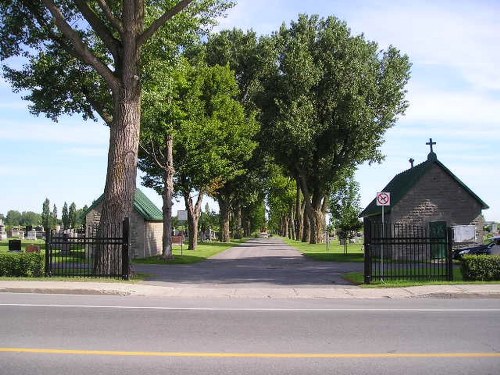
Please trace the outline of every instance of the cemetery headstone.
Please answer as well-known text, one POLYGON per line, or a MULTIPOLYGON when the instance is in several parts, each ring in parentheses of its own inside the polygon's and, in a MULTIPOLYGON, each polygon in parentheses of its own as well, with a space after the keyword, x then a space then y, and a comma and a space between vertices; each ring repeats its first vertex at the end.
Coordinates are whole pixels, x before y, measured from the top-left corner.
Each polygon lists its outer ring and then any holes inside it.
POLYGON ((9 251, 15 251, 20 252, 21 250, 21 240, 17 239, 13 239, 9 240, 9 251))
POLYGON ((0 218, 0 240, 2 240, 7 238, 7 234, 5 230, 5 225, 4 227, 3 222, 0 218))
POLYGON ((26 252, 29 253, 39 253, 40 251, 40 246, 32 244, 31 244, 26 247, 26 252))

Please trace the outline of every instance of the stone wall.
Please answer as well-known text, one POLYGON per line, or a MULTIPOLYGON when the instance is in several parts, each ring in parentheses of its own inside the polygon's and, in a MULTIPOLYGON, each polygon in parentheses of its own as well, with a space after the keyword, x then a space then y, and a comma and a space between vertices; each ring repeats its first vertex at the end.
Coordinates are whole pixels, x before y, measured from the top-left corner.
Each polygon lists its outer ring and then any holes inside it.
POLYGON ((459 225, 468 225, 472 224, 476 225, 477 231, 477 241, 482 243, 484 220, 481 213, 482 209, 480 204, 461 186, 443 170, 435 164, 413 187, 391 210, 390 218, 393 223, 427 226, 430 221, 446 221, 448 226, 459 225))
MULTIPOLYGON (((442 169, 438 165, 434 165, 406 194, 395 206, 391 207, 390 213, 385 213, 385 222, 391 224, 399 224, 427 228, 430 221, 445 221, 448 227, 456 225, 476 225, 476 243, 483 243, 483 234, 484 220, 480 203, 473 197, 458 183, 442 169)), ((408 249, 400 246, 384 248, 384 256, 396 259, 409 259, 408 249)), ((381 215, 365 218, 365 224, 381 222, 381 215)), ((419 250, 425 260, 430 256, 430 250, 423 248, 419 250)))
MULTIPOLYGON (((161 254, 162 234, 162 222, 146 222, 135 210, 130 217, 130 242, 129 255, 131 259, 140 258, 161 254)), ((87 214, 86 219, 87 228, 99 222, 102 205, 101 204, 87 214)))
POLYGON ((145 222, 145 236, 146 240, 144 248, 144 256, 147 257, 157 255, 161 255, 162 251, 163 222, 145 222))

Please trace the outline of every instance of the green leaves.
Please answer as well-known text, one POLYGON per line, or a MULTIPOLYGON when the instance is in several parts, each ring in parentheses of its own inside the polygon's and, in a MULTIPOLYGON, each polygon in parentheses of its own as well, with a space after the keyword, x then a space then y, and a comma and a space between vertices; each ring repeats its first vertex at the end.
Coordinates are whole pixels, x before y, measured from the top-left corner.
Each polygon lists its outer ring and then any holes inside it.
MULTIPOLYGON (((244 173, 243 165, 251 156, 256 144, 252 139, 258 130, 258 126, 253 116, 247 116, 245 110, 238 100, 239 91, 234 74, 227 66, 217 66, 210 67, 200 63, 193 65, 185 59, 181 59, 176 70, 170 72, 168 88, 158 90, 154 85, 150 94, 148 90, 144 96, 144 101, 151 101, 147 107, 152 109, 143 114, 143 138, 155 141, 157 150, 161 147, 165 134, 172 132, 174 136, 174 164, 177 175, 178 188, 208 191, 215 183, 220 184, 244 173), (161 99, 161 92, 168 97, 161 99), (183 188, 181 184, 189 184, 183 188)), ((155 178, 151 175, 161 176, 161 171, 155 167, 155 161, 143 154, 139 166, 149 174, 148 184, 162 185, 161 178, 155 178)))
POLYGON ((331 16, 325 19, 314 16, 301 15, 297 21, 291 23, 289 27, 283 26, 273 37, 274 47, 277 51, 277 69, 264 79, 265 95, 260 104, 263 111, 263 138, 277 160, 286 167, 291 175, 302 174, 320 190, 327 191, 344 168, 351 168, 366 161, 377 161, 381 159, 379 148, 386 130, 395 124, 397 117, 403 113, 408 104, 404 101, 405 87, 408 80, 410 65, 406 56, 402 56, 393 47, 379 53, 377 43, 366 41, 363 36, 353 36, 345 23, 331 16))

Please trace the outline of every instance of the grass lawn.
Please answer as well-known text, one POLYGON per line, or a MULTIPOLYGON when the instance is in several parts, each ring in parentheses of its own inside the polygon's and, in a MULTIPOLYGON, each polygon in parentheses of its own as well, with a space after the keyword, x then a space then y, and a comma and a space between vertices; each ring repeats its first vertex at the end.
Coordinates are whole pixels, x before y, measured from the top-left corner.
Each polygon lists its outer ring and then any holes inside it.
POLYGON ((134 259, 131 263, 142 264, 191 264, 203 261, 210 257, 237 245, 246 242, 248 238, 244 239, 238 240, 233 240, 230 242, 225 243, 217 242, 209 242, 199 243, 196 250, 187 250, 187 245, 183 245, 182 254, 181 253, 181 247, 178 245, 174 245, 173 253, 174 255, 174 259, 168 260, 163 259, 160 255, 146 258, 134 259))
POLYGON ((325 244, 311 244, 293 240, 286 238, 282 239, 289 245, 297 249, 306 256, 316 260, 322 261, 343 262, 364 262, 364 256, 363 247, 362 243, 350 244, 347 245, 347 253, 344 255, 344 245, 340 245, 338 241, 331 242, 328 246, 325 244))
MULTIPOLYGON (((21 242, 21 248, 24 252, 27 246, 32 244, 40 246, 40 249, 43 250, 45 249, 45 241, 43 240, 30 240, 22 239, 21 242)), ((11 239, 5 239, 0 241, 0 253, 8 253, 9 245, 9 240, 11 239)))

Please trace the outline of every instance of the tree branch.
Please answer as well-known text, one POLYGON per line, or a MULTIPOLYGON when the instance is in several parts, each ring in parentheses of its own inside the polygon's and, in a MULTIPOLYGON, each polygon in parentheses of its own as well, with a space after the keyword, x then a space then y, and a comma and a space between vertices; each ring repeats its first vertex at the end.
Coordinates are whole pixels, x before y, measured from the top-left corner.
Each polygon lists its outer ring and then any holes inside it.
POLYGON ((194 0, 180 0, 176 5, 166 12, 160 17, 153 22, 139 37, 136 44, 140 47, 161 27, 169 20, 188 6, 194 0))
POLYGON ((111 9, 105 0, 97 0, 97 2, 104 13, 108 21, 121 33, 123 32, 123 26, 120 20, 115 17, 111 9))
POLYGON ((106 26, 90 7, 88 5, 86 1, 82 0, 75 0, 75 4, 85 18, 96 33, 104 43, 109 50, 113 56, 115 61, 117 61, 119 57, 120 42, 115 38, 106 26))
POLYGON ((90 104, 94 110, 95 110, 108 126, 112 126, 113 116, 106 109, 104 103, 101 102, 93 99, 92 93, 89 92, 86 88, 87 87, 82 86, 81 89, 85 96, 87 100, 90 104))
MULTIPOLYGON (((167 165, 162 163, 159 159, 156 152, 155 153, 154 141, 150 140, 149 145, 150 143, 151 151, 145 146, 143 142, 139 143, 141 149, 149 156, 154 159, 155 163, 162 169, 166 169, 167 165)), ((160 157, 165 161, 165 157, 159 149, 159 151, 160 157)))
POLYGON ((114 91, 119 84, 118 80, 110 69, 97 57, 92 53, 88 47, 82 40, 79 35, 66 21, 60 10, 52 0, 42 0, 43 2, 54 18, 54 22, 63 35, 70 40, 75 52, 82 61, 92 66, 106 81, 110 86, 110 88, 114 91))

